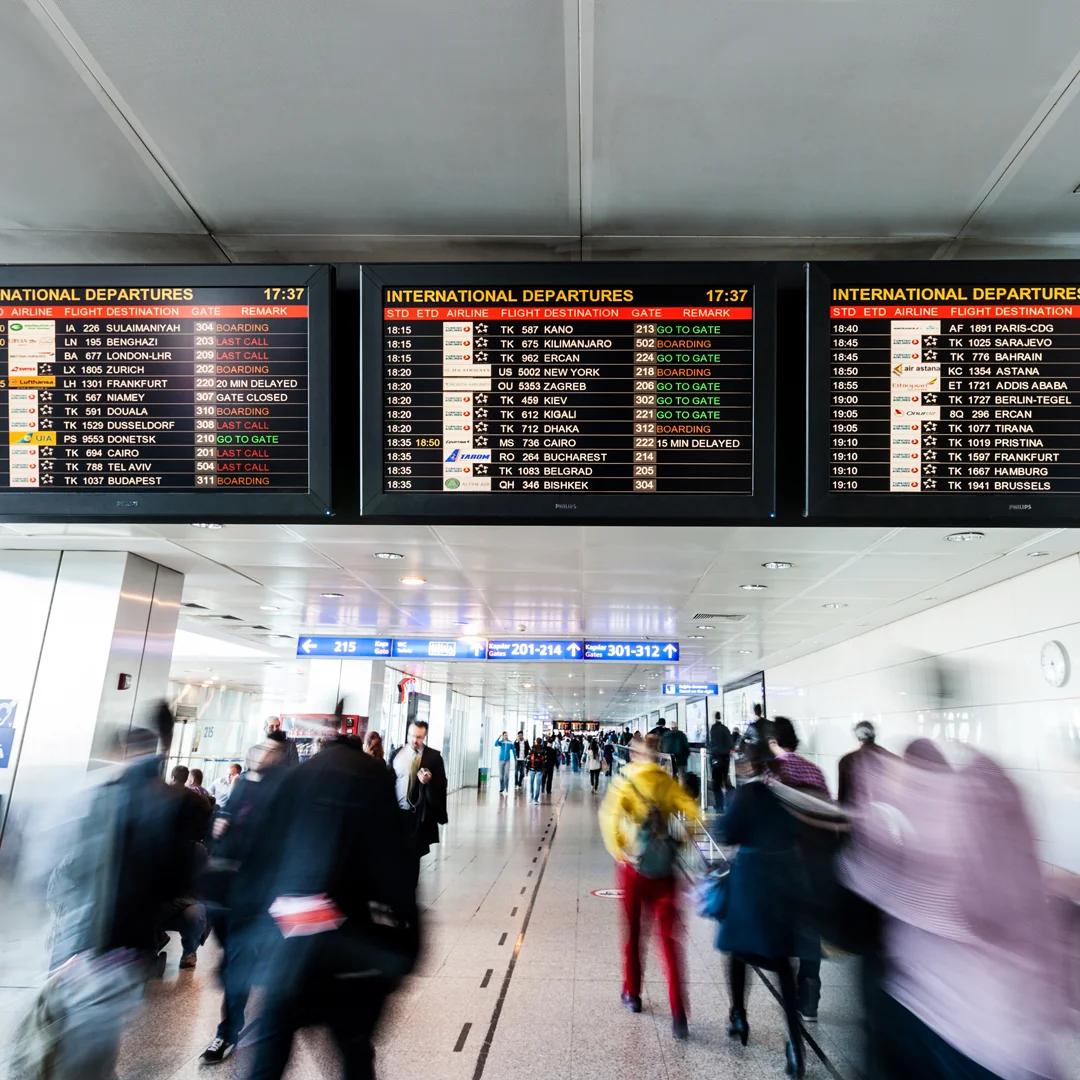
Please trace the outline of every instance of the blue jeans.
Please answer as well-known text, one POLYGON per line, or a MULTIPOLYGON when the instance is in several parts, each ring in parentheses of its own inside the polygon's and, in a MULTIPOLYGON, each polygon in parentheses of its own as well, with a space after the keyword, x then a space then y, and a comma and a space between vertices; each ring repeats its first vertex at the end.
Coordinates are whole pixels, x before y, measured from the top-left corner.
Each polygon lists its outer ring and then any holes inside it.
POLYGON ((537 769, 529 771, 529 794, 534 802, 538 802, 541 792, 544 774, 542 770, 537 769))
POLYGON ((508 758, 499 760, 500 793, 506 792, 509 787, 509 782, 512 760, 508 758))
POLYGON ((572 772, 576 773, 579 772, 580 762, 580 755, 576 752, 571 754, 572 772))
POLYGON ((201 903, 196 902, 190 904, 164 921, 162 929, 167 930, 179 931, 183 955, 196 953, 203 941, 206 930, 207 920, 205 909, 201 903))

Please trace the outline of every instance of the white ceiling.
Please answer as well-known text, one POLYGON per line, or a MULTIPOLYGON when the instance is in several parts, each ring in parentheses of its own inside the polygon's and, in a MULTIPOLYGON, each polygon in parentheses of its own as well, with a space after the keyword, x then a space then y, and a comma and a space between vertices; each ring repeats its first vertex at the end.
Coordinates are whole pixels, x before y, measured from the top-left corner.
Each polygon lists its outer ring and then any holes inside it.
POLYGON ((234 525, 211 531, 187 525, 0 524, 0 547, 129 550, 185 573, 184 608, 180 625, 186 634, 172 666, 175 679, 201 681, 214 672, 230 686, 281 691, 304 681, 310 662, 294 657, 298 635, 324 633, 479 636, 656 638, 680 640, 683 660, 677 665, 534 663, 400 663, 401 667, 527 714, 544 706, 556 714, 578 712, 614 721, 658 707, 661 680, 725 683, 1080 551, 1080 530, 985 529, 981 540, 949 543, 946 528, 685 528, 609 527, 234 525), (699 628, 698 614, 743 616, 740 622, 711 621, 712 629, 699 628), (762 567, 768 561, 791 561, 792 569, 773 572, 762 567), (423 586, 406 586, 398 579, 413 574, 427 579, 423 586), (376 560, 375 552, 402 553, 402 560, 376 560), (745 584, 767 584, 765 591, 743 591, 745 584))
POLYGON ((649 258, 908 256, 912 258, 1075 254, 1080 245, 1080 103, 1080 6, 1070 0, 689 0, 598 3, 594 0, 465 0, 363 0, 359 3, 184 0, 1 0, 0 5, 0 94, 10 102, 0 174, 0 262, 649 258))

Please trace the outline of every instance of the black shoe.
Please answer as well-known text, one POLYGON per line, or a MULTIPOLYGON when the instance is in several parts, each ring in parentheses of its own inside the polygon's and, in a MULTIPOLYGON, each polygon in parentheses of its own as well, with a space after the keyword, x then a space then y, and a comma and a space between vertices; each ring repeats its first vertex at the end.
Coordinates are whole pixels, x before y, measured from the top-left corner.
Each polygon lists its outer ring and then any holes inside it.
POLYGON ((818 1009, 820 998, 821 982, 819 978, 801 980, 798 987, 799 995, 799 1010, 803 1020, 807 1022, 816 1022, 818 1018, 818 1009))
POLYGON ((235 1044, 216 1036, 200 1056, 200 1061, 207 1064, 214 1064, 219 1063, 229 1056, 235 1047, 235 1044))
POLYGON ((640 1013, 642 1010, 642 1001, 639 996, 631 995, 628 991, 623 991, 621 998, 622 1003, 627 1009, 633 1013, 640 1013))
POLYGON ((678 1040, 683 1041, 687 1040, 689 1036, 687 1018, 684 1016, 680 1017, 674 1017, 672 1021, 672 1027, 673 1037, 678 1040))
POLYGON ((805 1077, 805 1062, 801 1038, 794 1042, 789 1039, 786 1044, 786 1060, 785 1075, 800 1080, 805 1077))
POLYGON ((727 1033, 730 1038, 738 1037, 744 1047, 747 1045, 749 1034, 749 1026, 745 1010, 740 1008, 733 1007, 730 1011, 729 1018, 729 1024, 727 1033))

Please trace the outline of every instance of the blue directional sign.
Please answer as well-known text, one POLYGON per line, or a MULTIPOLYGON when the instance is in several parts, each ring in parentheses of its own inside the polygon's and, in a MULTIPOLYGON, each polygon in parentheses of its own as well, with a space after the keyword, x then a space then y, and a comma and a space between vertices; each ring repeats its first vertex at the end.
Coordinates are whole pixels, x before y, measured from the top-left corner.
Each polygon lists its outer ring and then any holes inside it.
POLYGON ((647 662, 679 662, 679 644, 675 642, 605 641, 585 641, 584 646, 584 660, 589 661, 647 662))
POLYGON ((668 696, 719 696, 719 684, 673 683, 664 683, 662 691, 663 695, 668 696))
POLYGON ((311 636, 303 636, 298 639, 296 655, 310 657, 365 658, 388 657, 392 655, 390 638, 311 636))
POLYGON ((584 646, 582 640, 543 640, 505 639, 496 641, 492 640, 487 642, 487 659, 494 661, 504 660, 523 661, 566 660, 580 660, 583 656, 584 646))
POLYGON ((395 657, 415 659, 448 660, 485 660, 488 642, 478 639, 457 639, 451 638, 433 639, 394 638, 391 654, 395 657))

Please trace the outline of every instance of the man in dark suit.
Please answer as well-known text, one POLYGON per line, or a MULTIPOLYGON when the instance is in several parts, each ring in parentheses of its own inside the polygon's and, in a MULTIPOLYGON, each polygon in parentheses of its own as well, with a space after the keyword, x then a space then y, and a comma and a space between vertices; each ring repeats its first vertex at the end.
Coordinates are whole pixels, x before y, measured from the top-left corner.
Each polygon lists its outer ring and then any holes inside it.
POLYGON ((362 739, 340 734, 309 760, 283 773, 241 867, 235 889, 249 889, 259 911, 268 912, 276 926, 263 924, 256 948, 265 960, 267 993, 253 1048, 253 1061, 247 1080, 280 1080, 288 1064, 295 1030, 310 1026, 328 1026, 342 1055, 344 1077, 374 1077, 371 1037, 387 999, 414 964, 419 950, 419 929, 415 898, 415 866, 387 770, 363 749, 362 739))
POLYGON ((712 776, 712 782, 715 810, 721 814, 724 810, 726 792, 731 788, 730 772, 731 752, 734 746, 734 741, 731 732, 723 722, 721 713, 717 711, 709 736, 709 753, 712 776))
POLYGON ((429 852, 431 845, 439 843, 439 826, 448 823, 447 804, 447 777, 441 753, 427 746, 428 724, 423 721, 413 721, 409 726, 405 745, 394 751, 389 763, 395 775, 396 794, 399 807, 407 816, 406 823, 410 835, 414 837, 417 861, 429 852))

